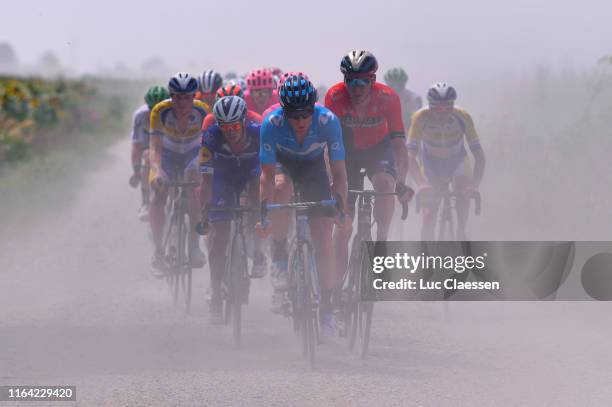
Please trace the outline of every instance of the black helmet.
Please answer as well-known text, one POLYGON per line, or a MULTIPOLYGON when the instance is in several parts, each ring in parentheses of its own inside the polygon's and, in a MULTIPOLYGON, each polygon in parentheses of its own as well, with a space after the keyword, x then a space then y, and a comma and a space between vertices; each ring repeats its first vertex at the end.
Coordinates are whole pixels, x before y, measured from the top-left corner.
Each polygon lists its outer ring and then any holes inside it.
POLYGON ((305 110, 313 107, 317 99, 317 92, 313 85, 308 79, 301 75, 294 75, 285 79, 282 85, 279 89, 279 95, 280 103, 284 110, 305 110))
POLYGON ((341 61, 340 65, 340 69, 343 75, 358 74, 374 74, 378 68, 378 63, 374 55, 368 51, 362 50, 353 50, 346 54, 341 61))

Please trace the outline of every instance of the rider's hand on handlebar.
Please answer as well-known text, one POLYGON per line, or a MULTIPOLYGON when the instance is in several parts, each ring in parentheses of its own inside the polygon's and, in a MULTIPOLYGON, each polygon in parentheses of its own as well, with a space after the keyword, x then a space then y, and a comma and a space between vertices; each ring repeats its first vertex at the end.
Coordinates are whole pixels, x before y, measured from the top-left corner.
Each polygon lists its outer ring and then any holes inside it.
POLYGON ((268 225, 263 226, 261 221, 260 221, 256 223, 255 227, 255 231, 259 238, 264 239, 266 239, 271 233, 271 231, 269 227, 267 227, 268 225))
POLYGON ((151 182, 151 187, 156 190, 160 190, 163 186, 163 177, 159 175, 158 175, 154 177, 151 182))
POLYGON ((407 203, 411 201, 415 194, 414 190, 403 183, 401 182, 397 182, 395 191, 398 193, 398 199, 400 203, 407 203))
POLYGON ((140 174, 136 172, 129 178, 129 185, 134 188, 136 188, 138 185, 141 179, 140 174))

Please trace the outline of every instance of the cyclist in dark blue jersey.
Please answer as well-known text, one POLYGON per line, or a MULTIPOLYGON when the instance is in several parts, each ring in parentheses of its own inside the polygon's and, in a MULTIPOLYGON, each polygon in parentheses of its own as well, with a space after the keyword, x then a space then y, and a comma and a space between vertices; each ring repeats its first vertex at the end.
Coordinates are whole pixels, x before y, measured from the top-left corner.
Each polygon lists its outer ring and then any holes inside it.
MULTIPOLYGON (((347 184, 344 149, 340 122, 334 114, 323 106, 314 106, 318 96, 312 83, 301 75, 295 75, 286 79, 279 91, 281 106, 267 116, 262 124, 261 133, 260 159, 262 170, 260 181, 260 198, 269 202, 288 203, 295 189, 299 193, 301 201, 321 201, 338 195, 342 202, 346 202, 347 184), (331 187, 323 153, 328 150, 332 180, 331 187)), ((309 214, 312 238, 315 249, 322 291, 321 316, 324 330, 334 329, 331 302, 331 293, 339 284, 342 277, 336 275, 333 258, 332 232, 335 213, 322 208, 312 208, 309 214)), ((275 290, 273 305, 277 312, 282 304, 283 292, 288 287, 288 271, 287 236, 290 212, 278 211, 270 215, 271 226, 265 229, 259 223, 257 227, 262 236, 273 235, 272 259, 274 263, 273 283, 275 290)))
MULTIPOLYGON (((247 191, 247 199, 251 205, 259 205, 259 177, 260 173, 259 158, 260 142, 260 125, 245 120, 247 108, 243 99, 237 96, 227 96, 218 100, 214 105, 213 112, 218 124, 211 126, 202 137, 202 145, 200 153, 200 167, 203 177, 200 195, 204 207, 220 208, 238 206, 236 200, 243 191, 247 191)), ((208 243, 211 279, 210 319, 213 324, 223 323, 222 310, 221 285, 225 268, 226 250, 229 241, 231 212, 210 212, 205 219, 204 229, 211 229, 208 243)), ((265 258, 261 250, 260 239, 256 238, 253 266, 251 277, 262 277, 265 273, 265 258)))

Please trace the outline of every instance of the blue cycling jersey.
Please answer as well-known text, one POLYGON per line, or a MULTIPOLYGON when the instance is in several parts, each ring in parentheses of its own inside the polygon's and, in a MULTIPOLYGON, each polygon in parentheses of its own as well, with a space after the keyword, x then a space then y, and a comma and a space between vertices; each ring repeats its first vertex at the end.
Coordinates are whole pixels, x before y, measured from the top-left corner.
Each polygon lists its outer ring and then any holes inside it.
POLYGON ((244 148, 240 153, 236 154, 232 152, 228 143, 222 133, 218 125, 211 126, 202 136, 202 145, 200 155, 200 168, 202 173, 214 173, 216 177, 220 176, 228 180, 236 179, 245 181, 252 176, 259 172, 259 153, 260 147, 259 143, 260 129, 260 125, 255 123, 247 122, 245 129, 246 135, 246 144, 244 148))
POLYGON ((331 161, 345 160, 345 154, 340 121, 330 110, 322 106, 315 105, 312 123, 301 145, 298 143, 293 129, 284 117, 282 108, 278 108, 266 116, 261 127, 261 137, 260 160, 261 164, 275 164, 277 160, 277 154, 295 160, 310 160, 322 154, 327 144, 331 161))

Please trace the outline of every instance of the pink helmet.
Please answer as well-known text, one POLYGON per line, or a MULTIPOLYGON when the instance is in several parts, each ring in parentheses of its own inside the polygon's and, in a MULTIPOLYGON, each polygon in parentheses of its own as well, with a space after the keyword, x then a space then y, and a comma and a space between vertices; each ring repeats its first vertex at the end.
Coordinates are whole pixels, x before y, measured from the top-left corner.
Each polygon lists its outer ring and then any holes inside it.
POLYGON ((270 89, 275 89, 274 77, 271 71, 264 69, 258 69, 250 72, 246 77, 247 87, 249 90, 270 89))
POLYGON ((277 84, 277 89, 279 89, 288 78, 294 76, 302 76, 304 79, 309 80, 309 76, 302 72, 293 71, 283 73, 280 77, 277 84))

